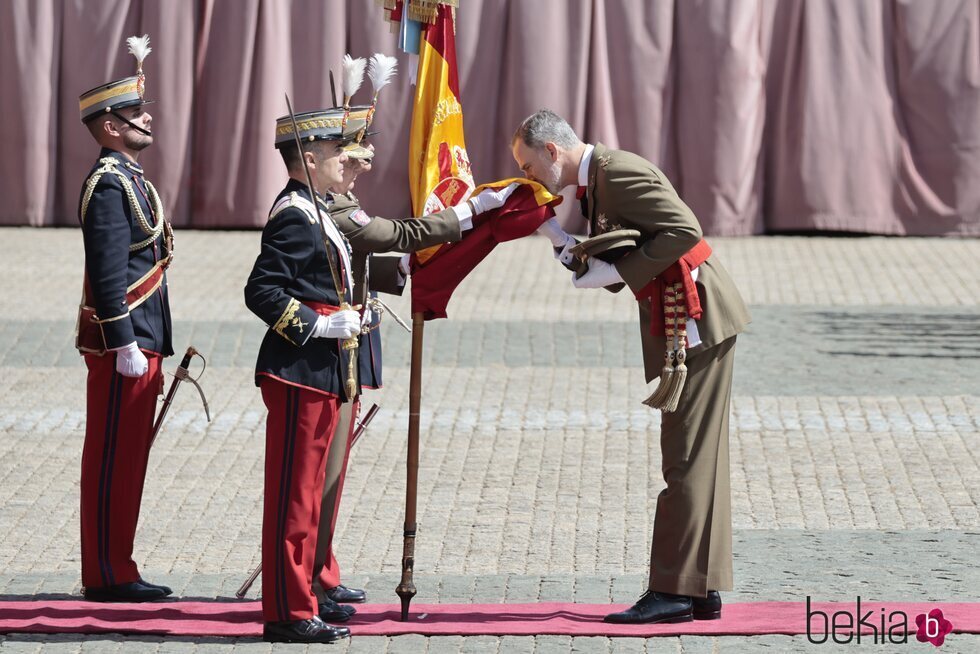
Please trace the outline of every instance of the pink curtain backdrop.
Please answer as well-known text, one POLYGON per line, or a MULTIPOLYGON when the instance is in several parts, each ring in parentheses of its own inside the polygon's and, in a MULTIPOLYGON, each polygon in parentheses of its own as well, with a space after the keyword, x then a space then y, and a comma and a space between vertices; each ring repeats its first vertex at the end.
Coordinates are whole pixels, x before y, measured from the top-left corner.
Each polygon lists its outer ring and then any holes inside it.
MULTIPOLYGON (((980 1, 970 0, 461 0, 456 31, 468 147, 478 183, 516 174, 508 143, 517 124, 535 109, 548 106, 566 117, 584 140, 635 151, 660 165, 699 217, 708 235, 740 235, 794 231, 838 231, 918 235, 980 235, 980 1)), ((285 179, 281 161, 272 146, 275 118, 285 113, 285 92, 300 111, 329 105, 328 69, 338 74, 342 55, 396 54, 396 41, 374 0, 4 0, 0 3, 0 225, 74 225, 82 178, 96 158, 97 148, 78 119, 77 96, 88 88, 134 72, 134 62, 123 44, 126 35, 150 33, 154 50, 145 64, 156 142, 140 159, 177 226, 201 228, 258 227, 285 179)), ((383 92, 376 120, 378 155, 374 171, 359 180, 356 191, 369 212, 392 217, 408 215, 407 146, 412 97, 405 54, 397 53, 402 74, 383 92)), ((565 202, 558 216, 571 228, 583 227, 574 202, 565 202)), ((355 100, 369 101, 365 89, 355 100)))

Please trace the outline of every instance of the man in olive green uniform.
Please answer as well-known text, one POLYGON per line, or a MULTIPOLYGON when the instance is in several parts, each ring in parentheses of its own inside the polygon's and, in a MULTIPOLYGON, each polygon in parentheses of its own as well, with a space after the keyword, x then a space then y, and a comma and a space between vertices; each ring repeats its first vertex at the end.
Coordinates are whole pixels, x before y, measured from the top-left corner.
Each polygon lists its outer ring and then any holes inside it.
MULTIPOLYGON (((572 278, 576 288, 606 288, 616 293, 627 284, 638 300, 646 378, 649 383, 661 375, 667 351, 669 376, 673 377, 676 353, 686 365, 686 382, 680 382, 676 405, 662 414, 661 431, 662 472, 667 486, 659 495, 655 517, 648 590, 630 609, 607 616, 609 622, 678 622, 721 617, 720 591, 732 589, 730 482, 728 448, 729 412, 735 340, 751 318, 729 275, 704 241, 698 221, 658 167, 633 153, 582 143, 565 120, 551 111, 541 110, 525 119, 511 141, 513 156, 526 176, 541 183, 556 194, 569 185, 578 185, 590 237, 617 230, 638 230, 637 244, 612 264, 591 256, 587 273, 572 278), (691 291, 665 298, 665 287, 691 291), (685 338, 668 343, 667 334, 684 334, 685 338), (682 317, 671 332, 673 315, 682 317)), ((555 247, 556 256, 567 264, 575 241, 552 222, 543 228, 555 247)))
MULTIPOLYGON (((332 187, 326 195, 326 203, 331 218, 350 244, 355 303, 365 306, 363 326, 367 327, 380 317, 372 314, 368 293, 376 291, 401 295, 408 272, 404 265, 399 265, 400 257, 378 257, 373 254, 393 251, 408 252, 443 243, 458 241, 466 230, 471 229, 474 215, 502 206, 514 188, 487 190, 459 205, 421 218, 389 219, 371 216, 362 210, 352 191, 357 175, 370 170, 374 151, 365 141, 347 145, 342 182, 332 187)), ((342 405, 336 431, 328 453, 313 573, 313 590, 320 602, 320 617, 328 621, 346 621, 354 612, 353 607, 339 605, 366 601, 364 590, 348 588, 340 583, 340 570, 332 548, 333 538, 359 402, 359 398, 353 402, 342 405)), ((361 386, 375 387, 380 384, 380 337, 375 323, 374 330, 361 335, 358 351, 361 386)))

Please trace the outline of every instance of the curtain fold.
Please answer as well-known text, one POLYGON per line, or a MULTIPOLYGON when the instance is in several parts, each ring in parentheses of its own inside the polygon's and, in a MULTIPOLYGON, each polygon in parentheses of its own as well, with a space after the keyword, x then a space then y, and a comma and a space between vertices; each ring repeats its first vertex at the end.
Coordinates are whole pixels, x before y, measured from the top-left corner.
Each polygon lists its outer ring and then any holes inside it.
MULTIPOLYGON (((467 143, 477 183, 515 175, 509 140, 522 118, 545 106, 565 116, 584 140, 635 151, 663 168, 709 234, 726 235, 818 231, 921 235, 980 235, 980 4, 974 0, 741 0, 462 0, 457 19, 458 56, 467 143)), ((377 154, 374 170, 359 180, 355 191, 369 212, 390 217, 408 216, 407 153, 412 97, 405 54, 399 53, 379 3, 366 0, 5 0, 0 5, 0 197, 0 225, 75 225, 79 190, 99 150, 78 118, 77 97, 87 89, 136 71, 123 42, 128 35, 150 33, 153 50, 144 66, 156 141, 140 158, 176 226, 200 228, 260 227, 272 200, 286 178, 273 142, 274 120, 285 113, 285 92, 298 112, 330 105, 329 70, 333 70, 340 93, 340 58, 382 52, 398 56, 399 76, 382 94, 374 125, 377 154)), ((564 202, 558 216, 571 230, 584 227, 575 202, 564 202)), ((371 101, 367 82, 354 103, 371 101)))

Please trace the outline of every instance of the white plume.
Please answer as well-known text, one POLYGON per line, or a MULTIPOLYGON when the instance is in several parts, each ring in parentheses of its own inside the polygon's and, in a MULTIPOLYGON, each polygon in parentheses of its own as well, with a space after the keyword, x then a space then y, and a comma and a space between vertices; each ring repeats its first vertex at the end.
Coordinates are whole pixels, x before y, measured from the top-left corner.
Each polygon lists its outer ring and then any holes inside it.
POLYGON ((343 90, 345 98, 345 104, 355 94, 362 84, 367 61, 363 58, 353 59, 349 54, 345 54, 343 61, 343 90))
POLYGON ((148 35, 143 35, 142 37, 134 36, 129 37, 126 41, 129 51, 137 60, 139 66, 141 66, 145 58, 152 50, 149 44, 150 39, 148 35))
POLYGON ((368 67, 367 74, 372 86, 375 97, 381 89, 390 82, 396 72, 397 60, 395 57, 386 55, 381 53, 376 53, 371 58, 368 67))

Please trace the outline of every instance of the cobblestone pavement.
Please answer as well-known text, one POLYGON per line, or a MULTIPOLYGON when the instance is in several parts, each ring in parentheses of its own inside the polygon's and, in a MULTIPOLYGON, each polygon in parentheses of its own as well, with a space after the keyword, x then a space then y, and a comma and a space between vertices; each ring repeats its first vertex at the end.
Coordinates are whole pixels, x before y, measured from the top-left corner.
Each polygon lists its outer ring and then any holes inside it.
MULTIPOLYGON (((738 344, 731 445, 737 591, 725 595, 729 601, 814 600, 977 601, 980 580, 976 558, 980 537, 980 241, 934 239, 762 237, 711 241, 752 307, 754 321, 738 344)), ((574 290, 540 238, 501 245, 459 289, 449 307, 450 319, 426 325, 416 582, 419 602, 571 600, 630 603, 644 588, 655 500, 661 488, 658 414, 645 408, 635 307, 627 295, 574 290)), ((257 232, 179 232, 171 283, 177 350, 193 344, 210 358, 203 380, 215 421, 205 424, 196 394, 182 390, 151 457, 135 554, 148 578, 173 585, 182 597, 230 598, 259 557, 264 408, 250 372, 264 327, 243 307, 242 288, 259 245, 257 232)), ((38 596, 62 598, 79 593, 78 477, 84 422, 84 367, 71 345, 83 261, 77 230, 1 229, 0 239, 0 487, 0 600, 38 596)), ((400 568, 409 336, 385 321, 386 389, 368 394, 383 409, 352 455, 336 549, 349 584, 366 587, 373 601, 392 602, 400 568)), ((330 652, 612 652, 821 651, 803 636, 625 639, 544 637, 356 637, 330 652)), ((149 652, 302 651, 302 647, 272 647, 252 639, 37 636, 0 635, 4 652, 149 652)), ((941 651, 980 652, 980 636, 952 634, 941 651)), ((391 306, 407 318, 408 298, 395 298, 391 306)), ((913 642, 895 652, 929 647, 913 642)))

